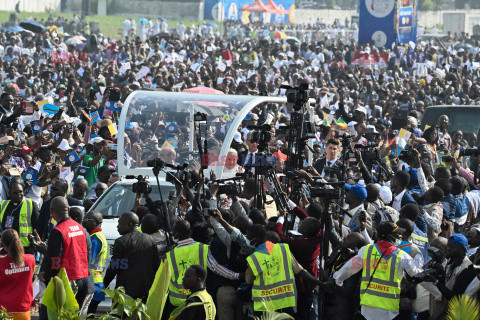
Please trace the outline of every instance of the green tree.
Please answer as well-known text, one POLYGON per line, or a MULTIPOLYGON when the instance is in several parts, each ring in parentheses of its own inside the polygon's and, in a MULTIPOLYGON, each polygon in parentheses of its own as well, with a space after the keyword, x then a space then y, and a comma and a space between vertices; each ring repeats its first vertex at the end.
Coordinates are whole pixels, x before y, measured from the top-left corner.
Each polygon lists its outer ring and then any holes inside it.
POLYGON ((432 0, 419 0, 418 5, 419 10, 426 11, 433 10, 435 7, 435 5, 432 0))

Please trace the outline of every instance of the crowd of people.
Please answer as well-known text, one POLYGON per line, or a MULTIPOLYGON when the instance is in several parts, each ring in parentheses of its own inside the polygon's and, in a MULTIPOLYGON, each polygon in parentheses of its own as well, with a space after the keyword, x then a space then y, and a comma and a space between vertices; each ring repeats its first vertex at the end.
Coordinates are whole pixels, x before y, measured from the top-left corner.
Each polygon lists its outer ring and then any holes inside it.
MULTIPOLYGON (((52 17, 47 24, 61 23, 75 27, 39 33, 0 31, 1 92, 0 101, 0 211, 2 254, 0 258, 0 305, 16 319, 29 319, 34 296, 32 278, 46 286, 63 267, 73 288, 83 317, 95 313, 113 279, 132 297, 155 304, 156 296, 148 296, 162 260, 170 271, 170 282, 162 319, 244 319, 268 310, 285 312, 299 319, 444 319, 450 299, 463 295, 476 298, 479 287, 480 206, 477 177, 479 153, 463 156, 464 150, 478 148, 476 132, 449 131, 449 118, 444 114, 424 128, 420 124, 426 108, 435 105, 480 105, 480 42, 463 33, 386 48, 355 42, 355 26, 315 24, 298 26, 254 23, 226 22, 222 30, 206 23, 197 26, 169 28, 165 19, 145 23, 135 36, 133 19, 125 19, 123 36, 113 39, 86 29, 86 24, 52 17), (312 148, 292 151, 290 132, 296 120, 292 104, 266 103, 252 109, 236 132, 224 162, 217 158, 235 113, 231 108, 204 126, 208 157, 190 162, 188 178, 172 180, 176 191, 165 207, 157 204, 148 185, 137 190, 134 208, 125 208, 118 222, 119 237, 110 248, 102 231, 103 213, 90 209, 118 177, 117 139, 124 138, 124 156, 128 167, 144 167, 155 157, 172 166, 180 163, 188 149, 189 121, 162 110, 162 101, 130 101, 131 114, 123 137, 118 136, 119 117, 127 97, 137 90, 183 91, 194 88, 232 95, 285 96, 285 85, 294 87, 308 83, 310 98, 315 99, 312 148), (286 173, 279 183, 263 183, 259 164, 263 162, 255 127, 270 124, 268 148, 273 157, 275 179, 286 173), (221 165, 228 174, 242 174, 241 189, 222 187, 209 170, 221 165), (291 158, 302 153, 313 153, 312 161, 290 170, 291 158), (337 199, 329 199, 334 190, 344 190, 337 199), (326 183, 334 183, 330 193, 326 183)), ((40 304, 40 319, 47 319, 47 305, 40 304)))

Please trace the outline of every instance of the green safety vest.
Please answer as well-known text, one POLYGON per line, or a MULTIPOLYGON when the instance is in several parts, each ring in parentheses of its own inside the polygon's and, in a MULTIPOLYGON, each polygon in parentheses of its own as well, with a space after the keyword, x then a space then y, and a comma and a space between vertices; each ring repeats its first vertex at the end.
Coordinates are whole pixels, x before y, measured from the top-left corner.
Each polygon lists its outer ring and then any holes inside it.
MULTIPOLYGON (((32 199, 24 198, 20 211, 19 216, 19 229, 18 231, 21 242, 24 247, 30 247, 30 240, 28 239, 28 235, 33 233, 33 229, 31 224, 31 220, 33 209, 33 203, 32 199)), ((0 222, 3 221, 5 211, 9 204, 11 200, 3 200, 0 204, 0 222)))
POLYGON ((93 277, 94 283, 103 283, 103 273, 108 257, 108 244, 106 238, 102 232, 95 232, 90 235, 91 238, 96 237, 101 241, 101 249, 90 265, 90 271, 93 277))
POLYGON ((247 261, 255 277, 252 289, 252 298, 254 302, 254 311, 272 311, 292 307, 296 310, 296 290, 295 279, 292 266, 292 256, 288 244, 275 244, 270 255, 259 252, 255 252, 248 257, 247 261))
POLYGON ((378 262, 382 254, 376 245, 367 245, 364 254, 364 262, 361 280, 360 293, 360 304, 386 310, 395 311, 399 311, 400 294, 401 288, 400 286, 403 276, 398 277, 397 272, 401 262, 401 256, 405 252, 398 249, 388 257, 384 257, 378 262), (376 272, 371 276, 377 265, 376 272))
POLYGON ((206 290, 202 290, 191 294, 188 298, 196 297, 200 298, 201 302, 185 302, 172 311, 170 315, 169 320, 175 320, 182 312, 184 310, 190 307, 202 305, 204 306, 206 316, 205 320, 214 320, 216 315, 216 310, 214 302, 210 294, 206 290))
POLYGON ((198 242, 189 246, 175 248, 167 253, 167 258, 172 275, 169 287, 169 298, 171 305, 178 306, 185 302, 185 301, 190 294, 190 290, 184 288, 183 283, 183 278, 186 270, 191 266, 197 264, 202 266, 207 270, 207 261, 209 246, 198 242))

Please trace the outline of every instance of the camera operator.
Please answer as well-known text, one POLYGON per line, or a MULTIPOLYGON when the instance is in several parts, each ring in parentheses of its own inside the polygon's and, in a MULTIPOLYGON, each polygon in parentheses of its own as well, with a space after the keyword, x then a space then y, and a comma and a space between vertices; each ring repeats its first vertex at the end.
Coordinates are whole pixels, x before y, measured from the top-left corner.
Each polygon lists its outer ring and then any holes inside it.
MULTIPOLYGON (((448 239, 446 256, 447 260, 445 271, 445 273, 441 275, 428 275, 426 281, 432 282, 441 293, 444 301, 442 305, 442 309, 437 311, 437 314, 442 314, 446 311, 447 305, 445 302, 449 300, 455 296, 464 294, 467 288, 475 278, 476 274, 472 262, 467 258, 468 239, 462 234, 455 233, 448 239)), ((436 316, 431 314, 431 318, 436 316)))
POLYGON ((361 224, 361 217, 365 216, 367 219, 367 227, 370 231, 372 227, 372 219, 364 209, 364 202, 367 197, 367 192, 366 188, 359 184, 353 185, 345 184, 346 193, 345 197, 345 201, 349 207, 349 215, 345 214, 344 216, 343 223, 346 227, 353 229, 361 224))
MULTIPOLYGON (((355 232, 348 234, 345 238, 341 239, 334 226, 332 215, 327 215, 325 228, 329 240, 332 246, 332 252, 325 262, 325 268, 322 273, 321 280, 326 279, 333 279, 333 274, 337 271, 354 256, 356 255, 361 248, 369 243, 361 233, 355 232)), ((346 320, 355 319, 356 314, 359 310, 359 285, 361 274, 359 273, 343 281, 343 286, 330 286, 330 291, 326 291, 324 304, 325 312, 325 318, 329 319, 346 320)))

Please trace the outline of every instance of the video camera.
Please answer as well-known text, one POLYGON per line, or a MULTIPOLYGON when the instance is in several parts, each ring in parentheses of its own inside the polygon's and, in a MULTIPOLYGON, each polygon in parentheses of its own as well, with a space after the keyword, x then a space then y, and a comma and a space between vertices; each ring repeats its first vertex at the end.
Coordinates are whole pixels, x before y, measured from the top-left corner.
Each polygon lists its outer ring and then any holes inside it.
POLYGON ((271 126, 267 124, 265 124, 261 126, 255 126, 250 130, 252 130, 251 141, 254 142, 258 143, 258 149, 261 151, 265 150, 267 147, 272 138, 271 133, 271 126))
POLYGON ((377 148, 377 145, 374 144, 365 146, 360 144, 356 144, 354 149, 360 149, 363 162, 367 165, 372 165, 376 163, 381 160, 381 156, 380 152, 377 148))
POLYGON ((311 197, 318 197, 324 199, 336 200, 341 198, 341 189, 339 188, 330 189, 326 189, 315 187, 311 188, 310 189, 310 193, 311 197))
POLYGON ((433 276, 436 278, 442 278, 445 272, 443 267, 441 254, 439 249, 435 247, 428 247, 428 254, 432 259, 430 263, 429 262, 429 267, 422 272, 412 276, 412 282, 417 284, 425 281, 429 276, 433 276))
POLYGON ((137 182, 133 183, 132 188, 132 192, 138 194, 147 194, 151 192, 151 187, 149 183, 145 180, 149 177, 146 177, 139 175, 137 177, 133 176, 128 176, 127 174, 126 179, 137 179, 137 182))
POLYGON ((287 97, 287 101, 288 103, 292 103, 293 105, 294 110, 299 111, 305 103, 307 103, 309 99, 309 91, 308 84, 304 83, 302 84, 301 84, 297 87, 292 87, 287 85, 283 85, 279 88, 283 89, 287 89, 286 90, 285 96, 287 97))
POLYGON ((476 157, 480 156, 480 149, 478 148, 475 148, 471 149, 460 149, 459 153, 459 157, 463 157, 468 156, 476 157))
POLYGON ((218 188, 217 194, 223 194, 239 196, 242 192, 242 185, 243 177, 241 176, 237 176, 232 178, 218 179, 212 181, 215 182, 219 183, 218 188))
POLYGON ((399 156, 399 160, 401 160, 407 163, 411 163, 414 161, 415 153, 413 147, 410 145, 406 145, 404 149, 400 152, 399 156))

